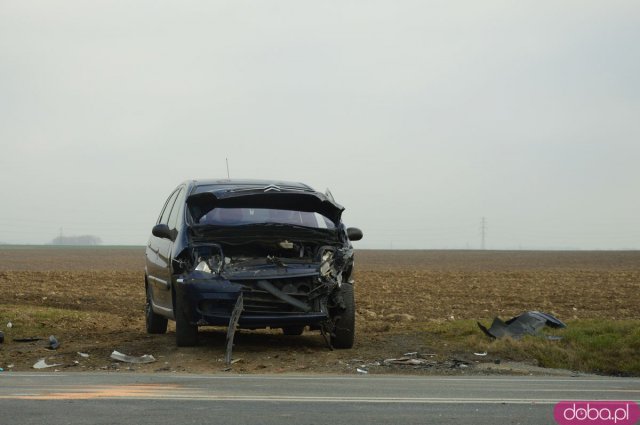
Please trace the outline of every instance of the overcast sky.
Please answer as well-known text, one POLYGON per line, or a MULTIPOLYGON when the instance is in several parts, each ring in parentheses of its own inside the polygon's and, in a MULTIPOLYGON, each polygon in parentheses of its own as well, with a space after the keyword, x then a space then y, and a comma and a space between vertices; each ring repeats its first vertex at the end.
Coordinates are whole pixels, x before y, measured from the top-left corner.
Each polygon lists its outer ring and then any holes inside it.
POLYGON ((636 1, 263 1, 59 1, 0 0, 0 243, 47 243, 58 235, 96 234, 107 244, 145 244, 164 201, 175 186, 187 178, 226 177, 225 158, 229 159, 231 177, 282 179, 305 182, 322 191, 329 187, 345 209, 344 221, 365 231, 360 248, 480 248, 482 217, 486 217, 486 247, 492 249, 640 249, 640 4, 636 1))

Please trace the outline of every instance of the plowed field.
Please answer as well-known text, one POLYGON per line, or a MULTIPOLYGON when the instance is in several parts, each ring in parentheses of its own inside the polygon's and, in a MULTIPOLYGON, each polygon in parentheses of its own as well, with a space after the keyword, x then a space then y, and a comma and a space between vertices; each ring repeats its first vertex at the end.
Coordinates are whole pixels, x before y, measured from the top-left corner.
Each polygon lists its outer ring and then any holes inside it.
MULTIPOLYGON (((356 368, 366 364, 371 371, 400 371, 401 367, 377 367, 375 363, 410 352, 433 354, 430 369, 447 372, 454 369, 460 359, 473 365, 475 344, 482 335, 473 336, 467 351, 449 348, 429 331, 438 324, 467 319, 479 320, 488 324, 494 316, 509 318, 524 311, 537 310, 548 312, 567 322, 578 319, 640 319, 640 252, 424 251, 363 251, 357 251, 356 264, 357 336, 355 349, 329 351, 319 333, 306 331, 301 337, 283 336, 279 330, 241 331, 236 336, 234 372, 355 372, 356 368)), ((0 247, 0 330, 5 333, 5 342, 0 345, 0 366, 7 370, 29 370, 38 359, 46 358, 48 363, 60 363, 59 370, 115 370, 217 372, 227 368, 223 361, 226 328, 201 328, 201 345, 191 348, 175 348, 173 327, 164 335, 147 335, 144 331, 144 256, 142 248, 66 248, 0 247), (158 361, 145 366, 114 362, 108 357, 113 349, 131 355, 152 354, 158 361), (45 350, 46 341, 16 342, 14 338, 47 337, 54 334, 62 345, 55 351, 45 350), (80 357, 77 352, 89 353, 89 358, 80 357)))

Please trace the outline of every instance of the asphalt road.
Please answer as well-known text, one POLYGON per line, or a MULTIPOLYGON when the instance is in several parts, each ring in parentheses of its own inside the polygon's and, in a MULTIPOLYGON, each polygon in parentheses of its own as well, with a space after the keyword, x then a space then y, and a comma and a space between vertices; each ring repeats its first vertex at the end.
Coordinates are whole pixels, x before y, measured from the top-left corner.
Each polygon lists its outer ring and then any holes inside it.
POLYGON ((5 373, 0 374, 0 424, 158 424, 326 424, 339 425, 348 424, 553 424, 553 405, 561 400, 640 400, 640 379, 584 377, 570 378, 542 377, 433 377, 360 375, 356 376, 262 375, 217 375, 54 373, 5 373))

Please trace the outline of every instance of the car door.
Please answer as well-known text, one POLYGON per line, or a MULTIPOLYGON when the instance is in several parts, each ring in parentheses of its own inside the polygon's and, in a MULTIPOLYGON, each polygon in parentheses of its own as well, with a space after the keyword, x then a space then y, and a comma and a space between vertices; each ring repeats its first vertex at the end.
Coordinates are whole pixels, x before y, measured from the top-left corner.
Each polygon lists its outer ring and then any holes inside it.
MULTIPOLYGON (((153 307, 156 312, 165 315, 172 316, 171 294, 170 292, 171 284, 170 256, 173 242, 169 239, 155 236, 151 234, 146 251, 147 265, 148 284, 152 293, 153 307)), ((168 224, 170 215, 182 188, 177 188, 168 198, 156 224, 168 224)))

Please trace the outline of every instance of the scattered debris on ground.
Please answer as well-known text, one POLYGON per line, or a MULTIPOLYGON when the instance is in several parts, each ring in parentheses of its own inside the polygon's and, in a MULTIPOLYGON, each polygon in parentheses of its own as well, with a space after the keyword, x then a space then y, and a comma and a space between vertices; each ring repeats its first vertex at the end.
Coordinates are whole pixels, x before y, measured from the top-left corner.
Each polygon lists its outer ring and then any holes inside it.
POLYGON ((52 334, 49 338, 49 343, 47 347, 47 348, 51 350, 56 350, 58 347, 59 349, 60 344, 56 337, 53 335, 52 334))
POLYGON ((12 338, 13 342, 19 342, 23 343, 39 341, 43 339, 44 338, 36 337, 22 337, 20 338, 12 338))
POLYGON ((130 356, 114 350, 111 354, 110 357, 115 360, 128 363, 142 364, 147 363, 151 363, 157 360, 151 355, 146 354, 138 357, 130 356))
POLYGON ((392 364, 397 365, 409 365, 413 366, 422 365, 429 363, 429 361, 425 359, 420 358, 406 357, 402 357, 398 358, 385 359, 382 364, 388 365, 392 364))
POLYGON ((41 369, 54 367, 61 366, 63 365, 58 363, 54 364, 47 364, 45 359, 41 359, 33 365, 33 368, 36 369, 41 369))

